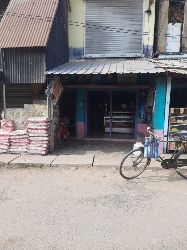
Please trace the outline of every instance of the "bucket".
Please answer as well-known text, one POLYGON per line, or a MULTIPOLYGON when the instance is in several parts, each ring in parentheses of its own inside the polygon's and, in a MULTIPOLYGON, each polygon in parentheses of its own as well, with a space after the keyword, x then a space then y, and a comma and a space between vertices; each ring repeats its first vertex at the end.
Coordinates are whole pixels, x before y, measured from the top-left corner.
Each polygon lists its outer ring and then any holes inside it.
POLYGON ((152 138, 148 137, 145 137, 145 142, 144 153, 144 157, 147 158, 156 158, 156 160, 159 156, 159 139, 152 138))
POLYGON ((150 156, 150 137, 145 137, 145 142, 144 155, 145 158, 149 158, 150 156))
MULTIPOLYGON (((142 147, 144 147, 144 145, 140 142, 136 142, 133 146, 133 150, 138 149, 142 147)), ((132 154, 136 155, 140 155, 141 154, 141 150, 139 151, 137 151, 132 154)))

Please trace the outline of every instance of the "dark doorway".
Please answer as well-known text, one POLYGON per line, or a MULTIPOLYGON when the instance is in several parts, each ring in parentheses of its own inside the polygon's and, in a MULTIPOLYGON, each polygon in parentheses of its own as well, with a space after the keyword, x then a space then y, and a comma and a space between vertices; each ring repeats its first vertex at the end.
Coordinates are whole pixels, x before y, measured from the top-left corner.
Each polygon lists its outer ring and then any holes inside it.
POLYGON ((87 117, 88 123, 87 121, 88 131, 88 136, 99 137, 103 137, 105 134, 104 121, 104 117, 110 109, 110 90, 109 92, 105 91, 90 91, 87 96, 88 98, 88 112, 87 117))
POLYGON ((135 126, 135 119, 136 97, 136 92, 126 91, 89 91, 87 94, 87 135, 91 137, 100 138, 110 138, 108 137, 117 138, 130 139, 134 138, 135 126), (112 110, 112 116, 110 121, 110 107, 112 110))
POLYGON ((59 117, 62 118, 66 116, 69 117, 69 123, 68 125, 70 137, 75 136, 76 136, 76 91, 74 90, 64 90, 59 104, 59 117))

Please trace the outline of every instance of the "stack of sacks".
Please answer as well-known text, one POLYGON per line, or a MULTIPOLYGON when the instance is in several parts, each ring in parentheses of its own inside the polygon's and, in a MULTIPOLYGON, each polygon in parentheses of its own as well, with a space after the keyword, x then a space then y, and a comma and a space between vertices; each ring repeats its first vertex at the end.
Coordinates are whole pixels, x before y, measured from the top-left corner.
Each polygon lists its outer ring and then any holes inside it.
POLYGON ((13 131, 14 126, 13 126, 14 124, 12 120, 9 120, 3 119, 1 120, 0 121, 1 126, 0 133, 0 153, 7 153, 9 150, 9 135, 11 131, 13 131))
POLYGON ((25 130, 18 130, 11 132, 9 135, 9 139, 10 145, 9 149, 10 153, 25 153, 27 152, 28 136, 28 132, 25 130))
POLYGON ((27 149, 27 152, 33 154, 41 154, 43 155, 48 154, 49 150, 50 140, 50 126, 51 122, 50 118, 38 117, 32 117, 34 118, 29 118, 27 121, 27 130, 29 134, 29 141, 27 149))
POLYGON ((9 133, 11 132, 5 131, 0 129, 0 153, 7 153, 9 149, 9 133))

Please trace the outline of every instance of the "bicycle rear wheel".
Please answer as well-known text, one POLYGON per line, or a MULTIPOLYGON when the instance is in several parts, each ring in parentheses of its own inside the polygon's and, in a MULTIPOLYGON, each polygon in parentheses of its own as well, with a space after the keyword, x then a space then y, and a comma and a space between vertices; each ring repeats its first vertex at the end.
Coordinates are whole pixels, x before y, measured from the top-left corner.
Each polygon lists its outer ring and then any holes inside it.
POLYGON ((60 137, 59 139, 58 137, 59 145, 62 149, 63 148, 64 148, 65 145, 64 138, 63 134, 61 132, 60 137))
POLYGON ((177 173, 184 178, 186 178, 187 180, 187 153, 185 149, 181 149, 176 155, 174 158, 174 165, 177 173))
POLYGON ((144 158, 144 154, 143 150, 139 149, 136 149, 131 151, 122 159, 120 166, 120 174, 123 178, 128 179, 132 179, 138 177, 146 168, 149 162, 149 160, 148 158, 144 158))

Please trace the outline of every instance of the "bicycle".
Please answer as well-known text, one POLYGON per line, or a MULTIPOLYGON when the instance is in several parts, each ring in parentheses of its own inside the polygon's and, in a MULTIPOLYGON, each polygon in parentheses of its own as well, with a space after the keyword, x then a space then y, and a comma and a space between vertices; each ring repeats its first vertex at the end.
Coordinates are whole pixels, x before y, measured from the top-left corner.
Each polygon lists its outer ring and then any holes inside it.
POLYGON ((58 138, 58 141, 60 148, 64 148, 65 144, 65 140, 66 142, 69 137, 69 129, 68 131, 69 118, 67 117, 65 117, 61 119, 60 118, 59 123, 55 130, 55 136, 57 140, 58 138))
MULTIPOLYGON (((153 132, 152 132, 150 128, 147 128, 147 132, 149 133, 149 145, 143 145, 142 143, 142 146, 129 152, 122 160, 120 164, 120 175, 124 178, 129 180, 137 177, 150 165, 151 161, 151 152, 150 152, 155 146, 155 142, 157 141, 161 141, 161 137, 160 137, 153 132)), ((181 142, 182 147, 177 147, 171 157, 167 159, 163 159, 159 154, 156 157, 157 160, 161 162, 161 166, 165 169, 171 169, 171 168, 175 169, 178 174, 182 177, 187 179, 187 133, 183 132, 177 132, 171 135, 173 136, 171 137, 179 139, 181 142)), ((152 152, 153 154, 156 152, 152 152)))

